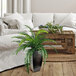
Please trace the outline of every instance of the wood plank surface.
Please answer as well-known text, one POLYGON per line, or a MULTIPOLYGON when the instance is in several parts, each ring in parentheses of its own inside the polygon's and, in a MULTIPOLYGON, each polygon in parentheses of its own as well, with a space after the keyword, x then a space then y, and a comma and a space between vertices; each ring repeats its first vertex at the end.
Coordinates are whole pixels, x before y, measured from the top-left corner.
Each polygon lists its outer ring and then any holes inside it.
MULTIPOLYGON (((43 43, 44 45, 52 45, 53 44, 53 45, 58 45, 58 44, 62 46, 61 48, 60 47, 55 47, 57 51, 57 50, 62 52, 66 52, 67 51, 67 53, 72 53, 73 54, 75 53, 75 34, 73 33, 73 31, 63 31, 62 33, 55 33, 54 35, 53 33, 48 33, 48 34, 46 34, 46 38, 48 38, 48 39, 54 39, 56 41, 56 43, 47 42, 47 41, 45 43, 43 43), (56 44, 56 43, 58 43, 56 44)), ((48 50, 51 51, 51 50, 54 50, 51 48, 49 47, 48 46, 45 48, 46 49, 48 50)))
POLYGON ((76 76, 76 62, 71 62, 73 74, 73 76, 76 76))
POLYGON ((62 63, 53 63, 53 76, 63 76, 62 63))
POLYGON ((46 62, 46 64, 42 66, 41 70, 38 72, 32 72, 31 69, 29 75, 26 71, 26 70, 25 66, 24 66, 17 68, 13 69, 0 73, 0 76, 76 76, 76 62, 46 62))
POLYGON ((63 65, 63 72, 64 76, 73 76, 73 71, 71 70, 73 70, 70 62, 64 62, 63 65))

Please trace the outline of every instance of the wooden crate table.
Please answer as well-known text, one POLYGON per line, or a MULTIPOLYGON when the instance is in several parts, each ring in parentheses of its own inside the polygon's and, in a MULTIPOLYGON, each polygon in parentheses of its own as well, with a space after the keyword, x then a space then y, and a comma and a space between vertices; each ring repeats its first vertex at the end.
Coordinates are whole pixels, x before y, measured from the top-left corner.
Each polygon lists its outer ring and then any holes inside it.
MULTIPOLYGON (((46 38, 53 39, 57 42, 56 43, 48 42, 49 41, 42 43, 45 45, 52 45, 57 46, 55 47, 58 51, 63 52, 70 53, 74 54, 75 52, 75 33, 74 35, 73 31, 64 31, 61 33, 56 33, 54 34, 50 33, 46 34, 46 38), (57 47, 59 44, 61 47, 57 47)), ((53 50, 54 52, 54 49, 50 47, 46 46, 45 48, 50 51, 53 50)))

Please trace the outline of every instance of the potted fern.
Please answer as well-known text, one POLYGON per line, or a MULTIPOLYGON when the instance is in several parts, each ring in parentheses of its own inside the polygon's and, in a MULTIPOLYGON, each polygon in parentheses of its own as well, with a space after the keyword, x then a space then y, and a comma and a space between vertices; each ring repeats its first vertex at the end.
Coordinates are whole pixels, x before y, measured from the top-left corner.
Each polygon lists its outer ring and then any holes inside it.
POLYGON ((25 49, 29 47, 31 48, 29 49, 28 50, 24 59, 25 60, 25 64, 27 68, 27 72, 29 73, 29 70, 31 64, 31 67, 32 71, 37 72, 35 71, 39 71, 42 64, 42 60, 43 60, 45 64, 46 60, 46 59, 48 56, 46 49, 43 47, 45 46, 41 44, 45 41, 49 41, 48 40, 52 42, 56 42, 55 41, 50 39, 46 39, 44 35, 39 35, 43 33, 49 33, 45 30, 38 30, 36 33, 32 31, 32 30, 29 26, 25 26, 28 27, 30 29, 31 35, 30 35, 25 32, 21 32, 19 36, 15 36, 12 38, 15 38, 20 39, 14 42, 18 42, 19 46, 16 51, 16 54, 18 54, 18 52, 23 51, 21 50, 26 51, 25 49))

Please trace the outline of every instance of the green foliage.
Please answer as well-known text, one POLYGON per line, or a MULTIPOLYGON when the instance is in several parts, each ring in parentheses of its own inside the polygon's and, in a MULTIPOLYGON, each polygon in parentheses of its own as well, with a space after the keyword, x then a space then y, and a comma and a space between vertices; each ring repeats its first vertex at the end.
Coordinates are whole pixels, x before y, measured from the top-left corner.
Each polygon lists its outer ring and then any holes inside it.
POLYGON ((50 32, 54 33, 59 32, 61 33, 63 28, 63 26, 59 26, 59 24, 53 25, 52 24, 48 22, 45 26, 47 26, 49 31, 50 32))
POLYGON ((44 36, 46 35, 40 35, 44 33, 49 33, 45 30, 38 30, 36 33, 32 31, 32 29, 28 26, 26 24, 26 28, 27 27, 30 29, 31 35, 28 34, 24 32, 21 32, 19 36, 15 36, 12 38, 17 38, 18 40, 14 42, 16 42, 20 45, 19 46, 16 51, 16 55, 17 54, 21 51, 23 50, 24 52, 26 48, 29 47, 31 48, 27 51, 27 53, 25 57, 25 62, 27 69, 28 74, 29 72, 29 67, 32 55, 33 55, 34 51, 38 51, 42 54, 44 61, 45 64, 46 60, 47 56, 48 57, 47 51, 45 50, 44 45, 41 44, 45 41, 49 41, 57 43, 53 40, 44 38, 46 37, 44 36))
POLYGON ((52 23, 48 22, 44 27, 43 25, 39 26, 40 29, 44 28, 43 29, 45 28, 48 29, 49 32, 54 33, 58 32, 61 33, 63 28, 63 26, 59 26, 59 24, 53 25, 52 23))

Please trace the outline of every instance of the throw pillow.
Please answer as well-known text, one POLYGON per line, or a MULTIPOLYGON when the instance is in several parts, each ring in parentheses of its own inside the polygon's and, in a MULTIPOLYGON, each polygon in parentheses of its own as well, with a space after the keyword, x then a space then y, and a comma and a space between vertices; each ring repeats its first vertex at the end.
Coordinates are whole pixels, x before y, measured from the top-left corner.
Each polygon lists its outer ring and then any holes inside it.
POLYGON ((66 17, 60 24, 61 26, 68 27, 76 28, 76 14, 71 13, 67 16, 66 17))
POLYGON ((18 22, 18 28, 21 29, 26 29, 24 30, 29 31, 29 29, 24 25, 27 25, 31 28, 33 29, 34 28, 33 24, 31 20, 25 20, 23 24, 22 24, 18 22))
POLYGON ((24 23, 24 19, 23 18, 20 14, 16 13, 13 14, 9 16, 4 17, 3 20, 3 21, 7 23, 11 29, 17 29, 17 22, 20 22, 22 25, 24 23))
POLYGON ((54 24, 59 24, 70 14, 68 13, 55 13, 54 16, 54 24))

